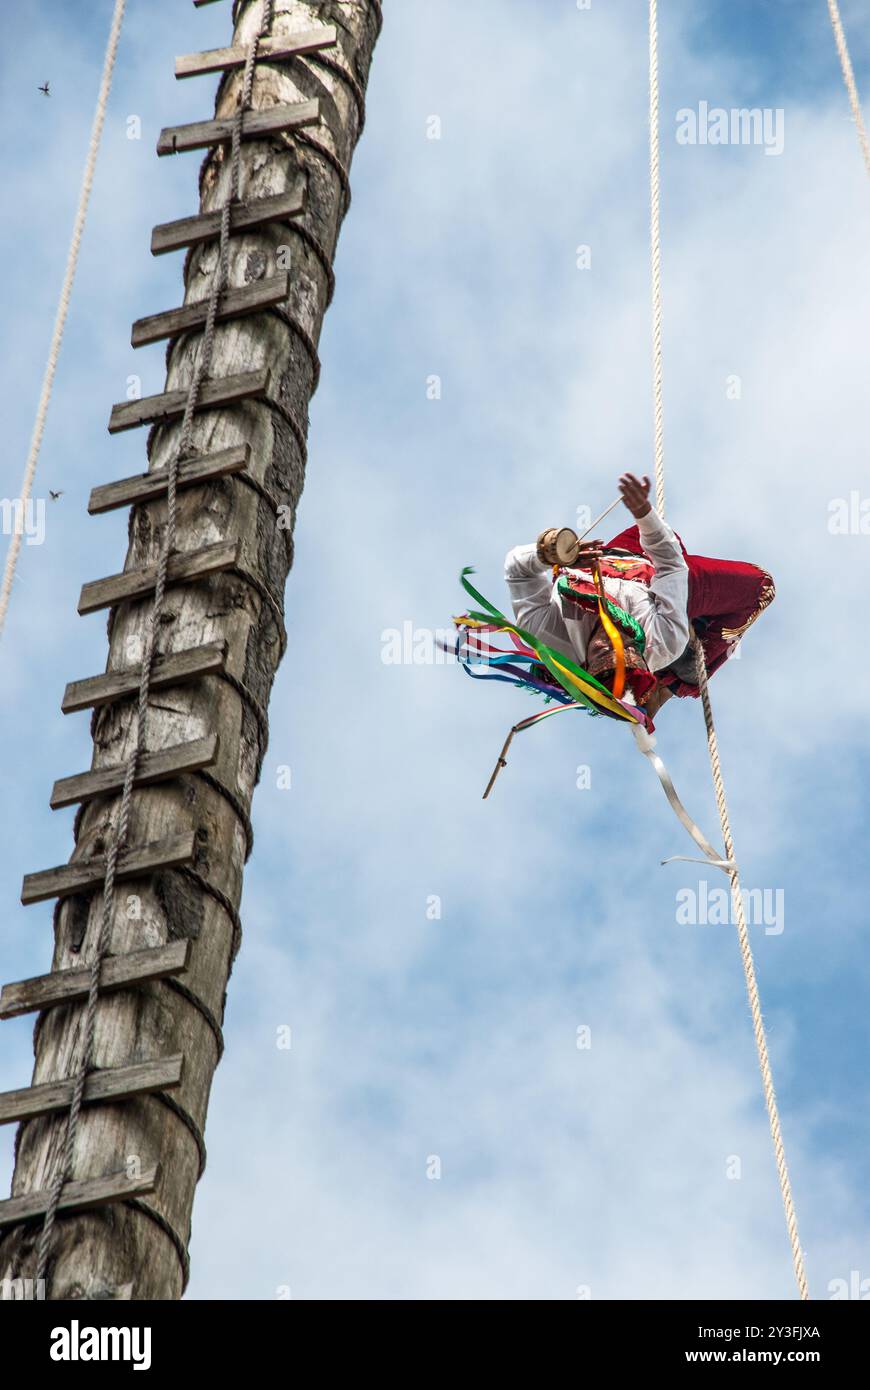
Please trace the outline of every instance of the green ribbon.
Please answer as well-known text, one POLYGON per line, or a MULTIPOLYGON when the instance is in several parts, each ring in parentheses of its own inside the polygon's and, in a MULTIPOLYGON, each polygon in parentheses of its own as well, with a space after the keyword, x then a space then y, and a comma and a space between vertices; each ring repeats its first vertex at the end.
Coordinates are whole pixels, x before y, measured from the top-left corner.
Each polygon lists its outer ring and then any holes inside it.
MULTIPOLYGON (((644 653, 646 639, 645 634, 639 622, 608 597, 605 597, 605 606, 610 616, 629 633, 640 653, 644 653)), ((576 601, 576 597, 566 577, 562 575, 557 582, 557 587, 561 593, 576 601)), ((589 598, 595 600, 595 595, 589 594, 589 598)))
POLYGON ((602 712, 593 700, 582 692, 569 687, 562 678, 556 663, 567 669, 573 674, 612 700, 612 692, 570 658, 550 647, 525 630, 512 623, 480 594, 467 579, 468 575, 475 572, 473 567, 466 567, 461 571, 460 580, 467 594, 483 607, 483 612, 470 610, 468 616, 484 623, 494 622, 497 626, 506 628, 516 633, 535 653, 566 692, 576 701, 583 704, 594 714, 602 712))

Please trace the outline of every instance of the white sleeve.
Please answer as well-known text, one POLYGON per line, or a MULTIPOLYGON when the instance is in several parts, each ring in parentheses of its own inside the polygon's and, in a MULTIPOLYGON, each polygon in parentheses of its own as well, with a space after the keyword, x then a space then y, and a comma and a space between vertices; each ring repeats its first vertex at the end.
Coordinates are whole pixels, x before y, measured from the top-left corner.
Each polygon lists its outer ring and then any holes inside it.
POLYGON ((649 587, 653 601, 652 613, 645 626, 647 641, 645 653, 651 671, 663 668, 682 654, 689 640, 688 599, 688 568, 678 540, 670 527, 652 509, 637 521, 641 545, 653 564, 655 572, 649 587))
POLYGON ((563 644, 567 636, 561 616, 551 603, 553 575, 552 567, 538 558, 536 544, 515 547, 508 552, 505 561, 505 579, 509 587, 516 625, 543 639, 552 638, 563 644))

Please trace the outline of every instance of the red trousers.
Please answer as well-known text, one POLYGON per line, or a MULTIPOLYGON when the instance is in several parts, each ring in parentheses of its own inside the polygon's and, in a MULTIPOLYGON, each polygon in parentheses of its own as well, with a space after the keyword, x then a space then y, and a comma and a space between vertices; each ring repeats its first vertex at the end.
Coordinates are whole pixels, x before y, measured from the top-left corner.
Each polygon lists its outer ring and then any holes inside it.
MULTIPOLYGON (((688 554, 679 535, 678 538, 688 566, 688 616, 703 646, 710 676, 726 661, 729 649, 772 601, 775 594, 774 582, 769 573, 750 563, 723 560, 688 554)), ((668 669, 657 673, 658 679, 678 696, 698 696, 699 690, 693 674, 690 680, 684 679, 689 673, 680 662, 680 673, 676 674, 668 669)), ((632 526, 613 538, 607 546, 643 554, 637 526, 632 526)))

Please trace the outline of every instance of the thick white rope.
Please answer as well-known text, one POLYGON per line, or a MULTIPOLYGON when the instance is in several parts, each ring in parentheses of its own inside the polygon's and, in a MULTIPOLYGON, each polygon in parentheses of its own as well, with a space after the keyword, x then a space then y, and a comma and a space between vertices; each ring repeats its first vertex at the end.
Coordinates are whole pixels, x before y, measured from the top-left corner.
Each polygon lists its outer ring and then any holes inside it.
POLYGON ((697 674, 703 706, 711 770, 722 832, 726 859, 735 865, 729 874, 733 907, 770 1129, 797 1284, 801 1299, 807 1301, 810 1297, 783 1141, 752 950, 746 921, 745 906, 735 854, 727 802, 720 762, 717 738, 709 692, 706 662, 701 641, 695 636, 693 640, 697 674))
POLYGON ((189 387, 177 448, 173 450, 168 472, 167 523, 158 562, 156 585, 139 685, 136 741, 126 766, 118 822, 107 853, 101 917, 94 955, 90 965, 89 990, 85 1007, 81 1059, 68 1114, 61 1158, 52 1180, 51 1193, 37 1248, 36 1281, 45 1278, 56 1216, 63 1188, 72 1171, 75 1143, 85 1084, 92 1063, 102 963, 109 947, 114 914, 115 884, 118 858, 127 841, 135 778, 140 758, 144 751, 151 677, 167 579, 168 564, 175 547, 177 478, 180 461, 191 450, 193 422, 203 380, 207 377, 212 362, 218 302, 228 282, 231 207, 240 198, 241 140, 244 115, 251 108, 255 66, 260 42, 273 23, 274 0, 263 0, 259 27, 247 52, 240 99, 232 127, 229 189, 221 213, 218 263, 210 288, 208 308, 201 349, 189 387))
POLYGON ((663 418, 663 379, 660 211, 659 98, 657 0, 650 0, 649 45, 649 136, 651 207, 650 229, 651 234, 652 337, 655 484, 656 488, 656 511, 664 517, 665 502, 663 418))
MULTIPOLYGON (((699 639, 693 635, 693 645, 704 713, 711 770, 725 849, 725 859, 735 865, 729 872, 732 901, 775 1159, 800 1298, 807 1301, 810 1297, 782 1136, 753 957, 735 854, 709 690, 705 656, 699 639)), ((659 204, 659 170, 657 0, 649 0, 650 98, 650 170, 653 288, 653 347, 656 443, 656 484, 657 510, 664 515, 664 473, 662 439, 661 393, 662 375, 659 204)))
POLYGON ((22 541, 25 511, 31 496, 63 334, 65 327, 102 133, 125 8, 126 0, 116 0, 107 45, 97 103, 68 256, 33 431, 18 502, 21 510, 14 527, 6 560, 0 593, 0 635, 4 627, 22 541))
POLYGON ((870 174, 870 142, 864 122, 845 34, 841 20, 837 0, 828 0, 828 7, 846 87, 862 153, 868 174, 870 174))

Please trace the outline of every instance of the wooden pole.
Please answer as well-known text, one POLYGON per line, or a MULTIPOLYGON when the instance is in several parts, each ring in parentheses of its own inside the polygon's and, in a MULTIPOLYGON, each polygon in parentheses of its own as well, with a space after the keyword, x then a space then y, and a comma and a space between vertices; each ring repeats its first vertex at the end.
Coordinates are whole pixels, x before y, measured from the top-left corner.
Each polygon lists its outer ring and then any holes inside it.
MULTIPOLYGON (((281 273, 290 261, 289 296, 283 304, 219 322, 210 378, 238 378, 257 370, 268 374, 268 389, 198 411, 193 432, 198 456, 250 447, 245 473, 216 471, 178 492, 178 549, 191 552, 222 544, 236 562, 169 582, 157 650, 162 662, 193 649, 215 648, 221 658, 197 676, 194 661, 178 658, 184 679, 153 701, 146 730, 150 753, 217 736, 215 760, 156 784, 136 786, 128 843, 130 850, 191 836, 196 849, 118 885, 110 950, 114 958, 182 941, 190 944, 182 976, 146 974, 127 986, 115 979, 99 997, 93 1066, 105 1070, 184 1057, 180 1083, 166 1091, 84 1104, 78 1126, 72 1177, 87 1196, 62 1200, 52 1242, 47 1297, 177 1299, 184 1289, 194 1190, 204 1162, 204 1131, 211 1083, 220 1052, 224 993, 240 936, 236 914, 248 841, 246 821, 265 750, 263 716, 284 642, 272 600, 281 603, 292 554, 292 526, 305 475, 308 401, 318 381, 316 347, 332 287, 332 260, 348 198, 346 175, 364 118, 363 96, 381 20, 379 0, 278 0, 272 30, 275 42, 334 23, 337 46, 257 65, 252 105, 257 110, 317 101, 321 120, 241 142, 241 201, 276 199, 264 207, 296 207, 301 184, 305 208, 281 222, 261 222, 262 209, 232 217, 228 285, 234 290, 281 273), (105 1191, 113 1205, 80 1206, 105 1191)), ((81 992, 58 988, 36 1022, 33 1084, 43 1085, 75 1075, 80 1060, 81 992)), ((30 1119, 20 1127, 12 1191, 19 1211, 39 1213, 60 1157, 65 1116, 53 1112, 30 1119)), ((53 973, 87 966, 101 911, 101 886, 82 868, 80 893, 66 891, 56 910, 53 973)), ((130 675, 103 684, 93 715, 93 771, 117 767, 129 756, 135 737, 135 681, 130 675)), ((141 657, 152 596, 140 587, 110 608, 108 671, 132 673, 141 657)), ((120 803, 111 777, 94 780, 76 818, 74 862, 101 859, 120 803)), ((156 566, 166 521, 166 499, 159 488, 139 492, 132 508, 125 572, 156 566)), ((39 1218, 0 1229, 0 1279, 33 1277, 39 1218)), ((207 221, 184 261, 185 304, 203 299, 217 268, 217 241, 208 238, 207 221)), ((220 142, 207 153, 200 177, 200 215, 214 213, 227 198, 230 149, 220 142)), ((170 340, 165 392, 185 391, 204 335, 199 325, 170 340)), ((179 419, 164 415, 149 435, 149 472, 164 473, 179 435, 179 419)), ((246 47, 260 25, 260 0, 236 0, 232 48, 246 47)), ((225 123, 236 109, 243 74, 235 64, 219 83, 214 117, 225 123)), ((90 522, 105 574, 118 567, 100 539, 98 518, 90 522)), ((108 411, 95 403, 94 427, 108 411)), ((119 351, 126 335, 118 324, 119 351)))

